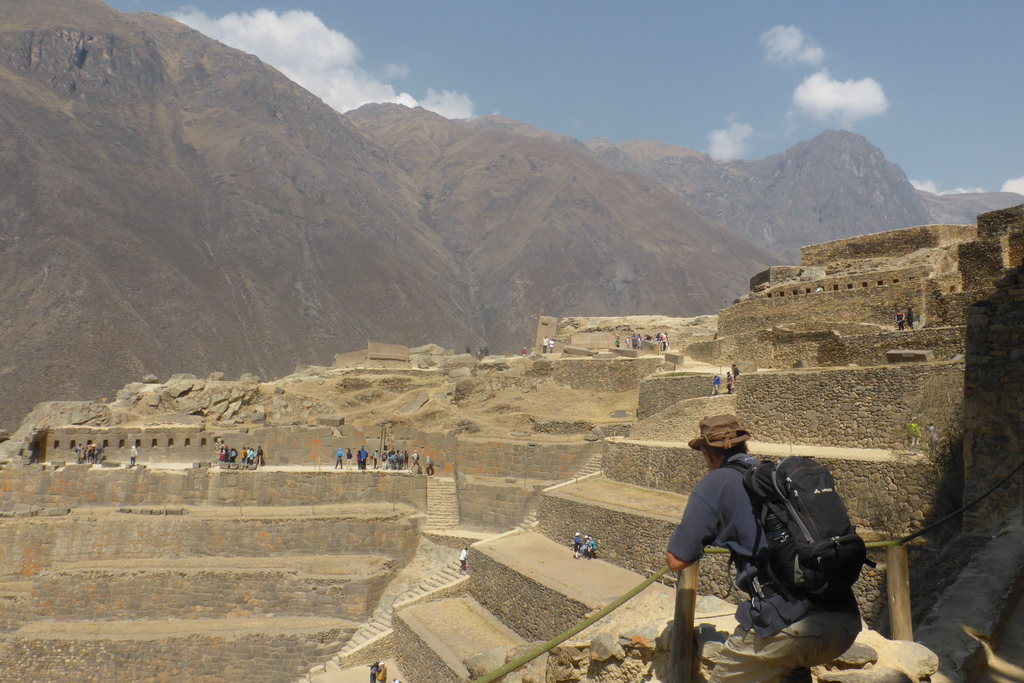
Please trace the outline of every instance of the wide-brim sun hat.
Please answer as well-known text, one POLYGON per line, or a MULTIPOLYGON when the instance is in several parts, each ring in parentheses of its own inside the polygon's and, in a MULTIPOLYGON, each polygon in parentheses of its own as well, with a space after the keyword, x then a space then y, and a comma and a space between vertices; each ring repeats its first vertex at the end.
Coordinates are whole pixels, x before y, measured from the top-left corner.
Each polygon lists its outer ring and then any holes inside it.
POLYGON ((698 428, 699 436, 688 443, 689 447, 694 450, 699 450, 701 446, 710 446, 722 448, 730 448, 741 442, 747 441, 750 437, 749 431, 745 429, 737 418, 729 413, 706 418, 700 421, 698 428))

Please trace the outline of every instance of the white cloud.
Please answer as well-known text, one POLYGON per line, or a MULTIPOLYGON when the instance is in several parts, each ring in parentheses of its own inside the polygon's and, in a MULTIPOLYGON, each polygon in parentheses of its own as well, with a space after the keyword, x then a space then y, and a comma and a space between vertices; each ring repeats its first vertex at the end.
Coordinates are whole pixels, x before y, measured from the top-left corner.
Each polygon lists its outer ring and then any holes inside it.
POLYGON ((436 91, 430 88, 421 102, 407 92, 397 92, 391 84, 382 79, 401 78, 408 74, 409 68, 404 65, 386 64, 379 69, 378 77, 358 65, 361 55, 356 44, 342 33, 329 28, 311 11, 290 10, 279 14, 271 10, 261 9, 246 13, 230 13, 218 18, 211 17, 194 7, 170 14, 172 18, 230 46, 253 54, 320 98, 342 113, 370 102, 391 102, 413 107, 418 105, 450 118, 468 118, 473 116, 474 104, 467 95, 446 90, 436 91))
POLYGON ((464 95, 446 90, 438 92, 431 88, 429 88, 425 97, 420 102, 422 107, 441 114, 449 118, 459 118, 463 119, 473 117, 474 113, 473 103, 464 95))
POLYGON ((708 134, 709 144, 709 155, 717 159, 727 161, 741 156, 745 150, 745 140, 755 131, 750 125, 730 120, 728 129, 717 129, 708 134))
MULTIPOLYGON (((948 190, 939 190, 936 183, 930 180, 919 181, 911 179, 910 182, 916 189, 925 191, 939 195, 952 195, 957 194, 980 193, 986 192, 985 188, 964 188, 960 187, 948 190)), ((1023 177, 1020 181, 1024 181, 1023 177)))
POLYGON ((1003 183, 1001 191, 1006 192, 1014 192, 1020 194, 1024 194, 1024 176, 1017 178, 1008 180, 1003 183))
POLYGON ((825 69, 806 78, 795 90, 792 100, 792 110, 820 121, 834 121, 845 127, 850 127, 858 120, 882 114, 887 110, 889 105, 881 85, 871 77, 858 80, 837 81, 830 78, 825 69))
POLYGON ((825 53, 823 49, 810 39, 797 26, 786 26, 776 25, 760 36, 760 41, 765 49, 765 61, 793 65, 799 63, 815 66, 821 65, 824 60, 825 53))

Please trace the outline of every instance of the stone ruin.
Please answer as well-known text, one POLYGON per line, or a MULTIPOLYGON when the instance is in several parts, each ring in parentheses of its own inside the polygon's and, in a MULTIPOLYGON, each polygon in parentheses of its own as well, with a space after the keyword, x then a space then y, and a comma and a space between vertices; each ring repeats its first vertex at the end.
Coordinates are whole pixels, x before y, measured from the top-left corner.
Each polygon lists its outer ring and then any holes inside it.
MULTIPOLYGON (((4 447, 8 459, 0 468, 0 682, 60 678, 224 678, 260 681, 336 681, 342 669, 393 656, 409 683, 464 680, 487 672, 573 624, 662 567, 665 543, 704 467, 685 444, 700 416, 735 411, 756 435, 750 450, 762 458, 808 453, 834 471, 855 520, 868 539, 895 537, 921 528, 992 484, 1020 458, 1022 287, 1022 210, 982 215, 977 226, 928 226, 807 247, 800 267, 770 270, 753 278, 751 294, 713 317, 671 322, 671 353, 617 354, 606 346, 611 333, 663 329, 650 319, 548 321, 564 352, 479 362, 431 345, 406 350, 369 345, 354 371, 343 357, 334 368, 307 368, 278 383, 178 376, 166 382, 130 384, 113 404, 78 403, 41 405, 4 447), (506 381, 528 393, 563 387, 597 396, 635 391, 635 411, 543 432, 502 436, 361 423, 336 407, 292 396, 302 384, 391 382, 401 406, 419 402, 423 389, 397 381, 404 367, 441 382, 413 412, 427 412, 506 381), (431 456, 438 464, 435 478, 387 470, 333 470, 333 451, 366 444, 370 450, 392 445, 431 456), (212 445, 219 441, 261 443, 272 456, 263 470, 223 467, 213 461, 212 445), (910 418, 936 423, 943 440, 915 451, 907 446, 905 426, 910 418), (709 398, 710 377, 735 361, 745 362, 736 394, 709 398), (575 531, 596 535, 600 560, 574 560, 565 544, 575 531), (896 334, 891 309, 909 302, 920 312, 920 330, 896 334), (102 443, 109 459, 100 465, 75 464, 69 456, 75 444, 102 443), (912 364, 886 360, 912 333, 915 347, 933 355, 912 364), (459 574, 452 560, 462 547, 469 547, 470 575, 459 574), (430 572, 410 580, 408 571, 431 558, 430 572), (307 421, 287 420, 291 408, 311 411, 307 421), (133 445, 139 454, 138 467, 125 467, 133 445), (955 471, 960 443, 965 450, 962 472, 955 471), (125 416, 148 415, 141 425, 125 416)), ((657 583, 639 599, 508 678, 535 681, 666 680, 671 587, 657 583)), ((930 616, 927 648, 866 632, 845 658, 815 672, 819 680, 969 680, 980 645, 937 636, 930 616)), ((698 631, 703 665, 711 665, 737 599, 723 555, 701 561, 698 631)), ((881 632, 888 630, 884 555, 876 554, 877 568, 865 570, 855 590, 869 625, 881 632)), ((979 528, 1021 508, 1013 490, 990 499, 967 519, 966 528, 979 528)), ((975 584, 1016 585, 1022 562, 1014 565, 975 584)), ((949 534, 944 531, 910 553, 923 562, 949 534)), ((999 617, 988 614, 974 631, 994 638, 999 617)))

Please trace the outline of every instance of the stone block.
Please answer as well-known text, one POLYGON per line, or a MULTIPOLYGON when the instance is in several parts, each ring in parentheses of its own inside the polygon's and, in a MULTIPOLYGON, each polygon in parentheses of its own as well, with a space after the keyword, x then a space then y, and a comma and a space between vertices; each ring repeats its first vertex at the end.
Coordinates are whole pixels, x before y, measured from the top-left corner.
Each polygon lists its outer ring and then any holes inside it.
POLYGON ((684 357, 682 353, 667 352, 663 355, 666 362, 673 363, 677 369, 683 367, 684 363, 684 357))
POLYGON ((747 374, 756 373, 758 369, 757 364, 752 362, 746 361, 736 361, 735 364, 742 375, 743 374, 747 374))
POLYGON ((622 348, 617 348, 613 349, 608 349, 618 357, 639 358, 640 352, 634 349, 622 348))
POLYGON ((590 350, 586 348, 574 346, 566 346, 563 348, 563 352, 567 355, 574 356, 590 356, 591 354, 590 350))
POLYGON ((576 348, 581 348, 590 350, 610 348, 614 343, 615 334, 609 332, 592 332, 572 335, 570 342, 571 347, 576 348))
POLYGON ((334 427, 339 427, 345 424, 345 417, 336 415, 324 415, 316 418, 316 424, 318 425, 334 427))
POLYGON ((934 353, 930 350, 895 349, 886 352, 886 359, 888 363, 932 362, 934 359, 934 353))
POLYGON ((409 361, 409 348, 401 345, 376 342, 369 342, 367 346, 366 357, 369 360, 384 360, 409 361))

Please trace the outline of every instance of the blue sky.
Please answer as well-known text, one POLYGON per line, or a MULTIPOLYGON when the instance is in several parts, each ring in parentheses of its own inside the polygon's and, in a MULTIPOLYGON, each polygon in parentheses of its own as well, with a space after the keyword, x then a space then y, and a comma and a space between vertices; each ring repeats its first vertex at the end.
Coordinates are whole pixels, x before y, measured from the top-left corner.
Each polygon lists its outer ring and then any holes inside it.
POLYGON ((228 44, 258 55, 341 111, 375 100, 419 104, 453 118, 497 114, 581 139, 657 139, 725 158, 760 159, 832 127, 864 135, 921 188, 937 191, 1024 191, 1024 39, 1024 0, 1005 0, 973 4, 943 0, 867 0, 858 4, 796 0, 722 0, 706 3, 671 2, 440 0, 351 2, 343 0, 195 0, 190 6, 174 0, 113 0, 110 4, 120 11, 152 11, 168 14, 228 44))

